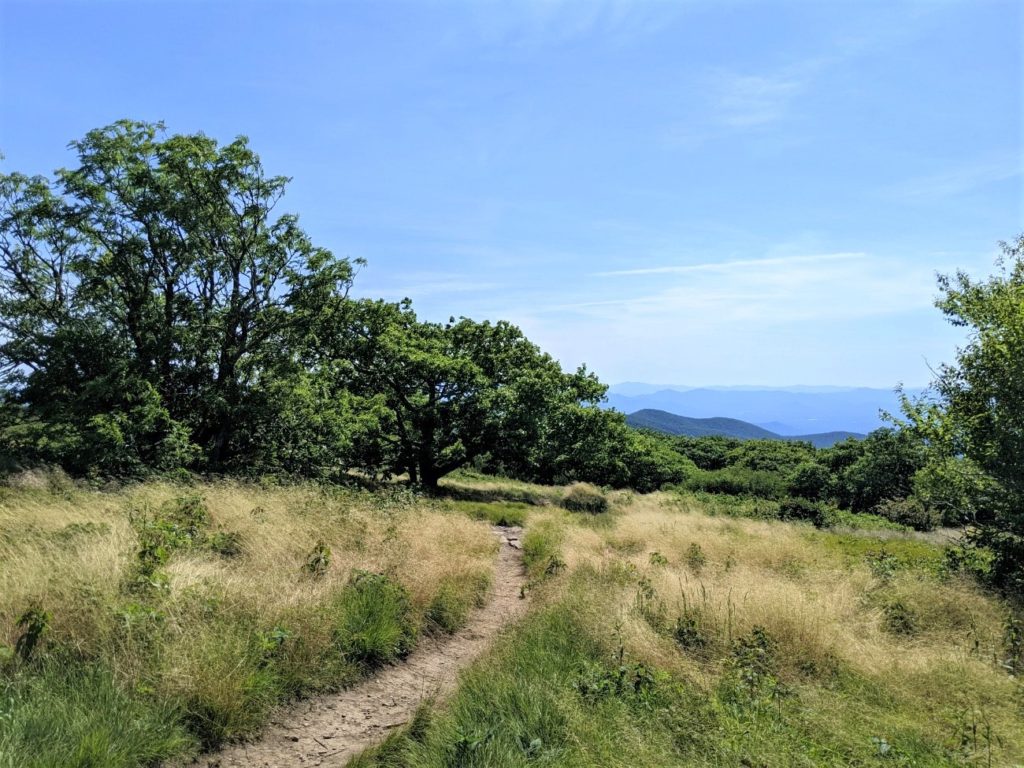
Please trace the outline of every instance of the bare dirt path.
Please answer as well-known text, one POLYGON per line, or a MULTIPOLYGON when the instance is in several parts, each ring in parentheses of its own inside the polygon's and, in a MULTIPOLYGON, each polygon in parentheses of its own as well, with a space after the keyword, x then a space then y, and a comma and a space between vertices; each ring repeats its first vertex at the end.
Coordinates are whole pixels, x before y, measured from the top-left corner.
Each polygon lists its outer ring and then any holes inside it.
POLYGON ((473 613, 465 627, 450 637, 425 638, 404 662, 384 668, 372 677, 352 688, 337 694, 307 700, 280 712, 255 742, 233 745, 221 752, 203 756, 199 763, 212 768, 285 768, 315 766, 339 768, 365 749, 382 741, 391 730, 408 722, 419 705, 426 699, 443 697, 454 689, 459 671, 481 654, 498 631, 525 611, 526 601, 521 598, 521 589, 525 582, 520 543, 521 528, 496 526, 492 529, 501 541, 489 604, 473 613))

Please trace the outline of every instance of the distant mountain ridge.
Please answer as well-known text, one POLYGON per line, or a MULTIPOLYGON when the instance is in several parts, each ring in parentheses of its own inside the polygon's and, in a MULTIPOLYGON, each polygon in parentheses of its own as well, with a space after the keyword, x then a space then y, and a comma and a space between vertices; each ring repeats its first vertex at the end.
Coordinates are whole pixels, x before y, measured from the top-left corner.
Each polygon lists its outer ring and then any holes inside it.
MULTIPOLYGON (((767 387, 711 387, 691 388, 628 382, 610 387, 607 406, 628 414, 651 409, 698 419, 726 417, 758 426, 784 437, 835 432, 867 433, 885 425, 880 411, 899 412, 899 398, 894 390, 859 387, 800 386, 771 388, 767 387)), ((920 394, 921 389, 906 389, 908 395, 920 394)))
POLYGON ((743 440, 754 439, 767 439, 809 442, 818 448, 827 448, 850 437, 863 438, 864 434, 842 431, 792 436, 784 436, 748 422, 724 417, 696 418, 682 416, 655 409, 645 409, 626 415, 627 424, 636 428, 650 429, 672 435, 696 437, 709 436, 718 436, 731 437, 743 440))

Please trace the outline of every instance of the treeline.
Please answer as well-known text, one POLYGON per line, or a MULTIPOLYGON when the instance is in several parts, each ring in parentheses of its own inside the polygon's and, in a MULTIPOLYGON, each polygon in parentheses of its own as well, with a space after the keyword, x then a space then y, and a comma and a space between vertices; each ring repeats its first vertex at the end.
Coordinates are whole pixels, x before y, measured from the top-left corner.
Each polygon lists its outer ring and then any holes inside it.
POLYGON ((689 490, 765 499, 780 502, 776 509, 780 517, 795 517, 824 525, 835 521, 829 510, 843 510, 856 514, 875 514, 897 524, 925 531, 944 525, 953 526, 966 522, 960 509, 941 510, 935 506, 925 446, 907 431, 885 428, 874 431, 862 440, 850 438, 829 448, 818 449, 809 443, 771 440, 742 441, 726 437, 665 437, 674 450, 693 462, 694 467, 679 484, 689 490))
POLYGON ((429 488, 450 471, 472 462, 523 478, 656 487, 659 479, 646 477, 649 440, 626 428, 622 416, 597 408, 606 388, 585 368, 569 374, 507 322, 478 322, 464 318, 439 324, 418 319, 410 303, 358 300, 349 296, 358 265, 313 243, 292 214, 278 212, 288 179, 268 174, 244 137, 224 146, 201 134, 168 136, 161 125, 122 121, 73 141, 78 167, 48 177, 0 174, 0 459, 7 469, 53 463, 78 476, 129 477, 184 471, 254 475, 272 473, 337 480, 355 473, 377 478, 403 474, 429 488))

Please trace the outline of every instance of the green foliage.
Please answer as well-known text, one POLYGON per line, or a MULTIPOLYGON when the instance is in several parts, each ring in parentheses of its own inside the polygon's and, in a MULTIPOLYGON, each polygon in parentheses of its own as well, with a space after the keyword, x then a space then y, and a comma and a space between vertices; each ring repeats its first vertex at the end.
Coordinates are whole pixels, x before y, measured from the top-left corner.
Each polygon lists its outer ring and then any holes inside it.
POLYGON ((919 531, 930 531, 942 524, 942 517, 938 512, 927 507, 914 497, 905 499, 892 499, 884 500, 875 507, 874 513, 895 523, 912 528, 919 531))
POLYGON ((755 496, 770 499, 781 499, 785 494, 785 482, 783 477, 775 473, 731 466, 718 470, 705 470, 693 472, 684 484, 690 490, 741 496, 755 496))
POLYGON ((607 498, 599 488, 585 483, 575 483, 567 490, 560 503, 562 507, 571 511, 593 514, 600 514, 606 512, 609 507, 607 498))
POLYGON ((383 575, 360 571, 353 575, 337 606, 336 643, 346 658, 363 665, 372 667, 391 662, 406 655, 412 648, 416 635, 408 596, 404 588, 383 575))
POLYGON ((675 448, 679 453, 688 458, 700 469, 707 470, 715 470, 722 469, 729 465, 734 455, 732 451, 740 446, 742 442, 737 439, 717 436, 707 436, 698 438, 680 437, 674 439, 673 444, 675 448))
POLYGON ((814 449, 810 444, 775 440, 748 440, 741 443, 730 451, 727 458, 729 466, 733 466, 760 472, 787 475, 794 471, 798 466, 814 457, 814 449))
POLYGON ((933 460, 940 464, 939 477, 958 477, 949 487, 953 493, 935 494, 935 482, 922 482, 924 493, 950 503, 975 521, 970 534, 972 543, 989 549, 994 553, 990 574, 993 582, 1010 592, 1024 595, 1024 430, 1024 234, 1003 245, 1000 272, 986 280, 975 280, 963 272, 939 278, 941 295, 936 304, 952 324, 968 329, 968 342, 958 351, 955 363, 941 366, 933 385, 933 398, 915 402, 904 398, 903 409, 909 427, 932 448, 933 460))
POLYGON ((331 558, 332 553, 330 547, 321 540, 316 542, 313 549, 307 557, 303 565, 303 569, 306 573, 315 578, 321 578, 326 574, 330 566, 331 558))
POLYGON ((707 558, 705 553, 698 543, 692 542, 688 547, 683 559, 692 572, 698 574, 702 571, 707 562, 707 558))
POLYGON ((15 643, 15 652, 25 662, 30 661, 41 640, 49 627, 51 619, 50 614, 38 606, 30 606, 18 619, 15 625, 23 631, 15 643))
POLYGON ((763 627, 754 627, 749 634, 737 639, 734 643, 727 673, 719 684, 718 699, 740 715, 763 713, 765 709, 780 705, 782 700, 790 696, 791 692, 779 679, 777 659, 778 643, 763 627))
POLYGON ((822 528, 832 525, 834 521, 831 511, 825 504, 800 497, 791 497, 783 500, 779 507, 779 517, 784 520, 805 521, 813 523, 815 527, 822 528))
POLYGON ((787 491, 790 495, 816 501, 822 499, 828 491, 831 479, 831 474, 825 466, 815 462, 803 462, 794 468, 788 478, 787 491))
MULTIPOLYGON (((204 134, 166 136, 162 125, 122 120, 71 143, 78 157, 77 168, 58 171, 53 180, 14 174, 0 176, 0 315, 4 320, 0 359, 0 383, 10 404, 3 428, 24 461, 56 461, 76 472, 123 476, 187 466, 221 468, 243 460, 238 436, 254 429, 250 421, 271 423, 264 409, 276 403, 254 398, 253 392, 272 392, 274 377, 287 375, 312 314, 336 312, 353 275, 350 264, 311 244, 292 215, 272 216, 288 180, 267 175, 244 137, 222 147, 204 134)), ((281 423, 295 422, 288 412, 281 423)))
POLYGON ((838 475, 836 493, 840 505, 851 509, 856 512, 867 512, 886 499, 905 498, 913 492, 913 477, 925 464, 925 448, 917 437, 908 431, 884 428, 870 433, 859 445, 860 455, 838 475))

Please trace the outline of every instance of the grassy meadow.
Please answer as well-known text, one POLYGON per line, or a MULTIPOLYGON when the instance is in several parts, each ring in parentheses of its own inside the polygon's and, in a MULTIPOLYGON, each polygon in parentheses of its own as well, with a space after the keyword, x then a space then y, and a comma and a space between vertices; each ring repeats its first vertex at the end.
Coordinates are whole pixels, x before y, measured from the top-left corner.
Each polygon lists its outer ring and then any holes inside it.
POLYGON ((466 474, 444 484, 442 498, 425 499, 398 488, 375 492, 222 482, 187 485, 152 483, 101 493, 41 475, 0 492, 0 766, 147 766, 257 731, 275 704, 292 696, 343 687, 412 650, 421 634, 452 632, 487 592, 496 545, 490 523, 522 525, 530 613, 469 668, 452 700, 422 709, 408 726, 354 762, 362 768, 441 766, 1011 766, 1024 764, 1024 699, 1021 631, 1008 605, 950 566, 948 533, 920 534, 862 522, 861 529, 773 521, 713 495, 682 492, 607 494, 608 512, 570 512, 555 504, 567 491, 466 474))
POLYGON ((704 501, 692 495, 618 495, 607 514, 586 517, 548 506, 531 512, 525 545, 535 603, 530 617, 472 668, 448 707, 423 711, 409 729, 360 759, 359 766, 732 766, 1014 766, 1024 762, 1024 688, 1009 672, 1020 669, 1020 642, 1008 606, 949 568, 942 538, 886 529, 853 530, 707 514, 704 501))
POLYGON ((152 483, 104 493, 80 489, 58 478, 38 474, 0 492, 0 766, 135 766, 190 753, 257 730, 275 704, 291 696, 345 686, 413 649, 419 634, 453 631, 488 590, 496 544, 487 524, 436 504, 426 505, 401 489, 375 493, 325 489, 314 486, 266 486, 221 482, 190 486, 152 483))

